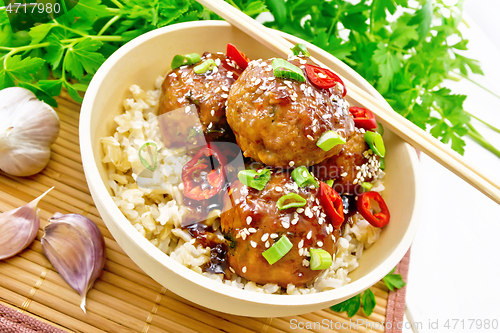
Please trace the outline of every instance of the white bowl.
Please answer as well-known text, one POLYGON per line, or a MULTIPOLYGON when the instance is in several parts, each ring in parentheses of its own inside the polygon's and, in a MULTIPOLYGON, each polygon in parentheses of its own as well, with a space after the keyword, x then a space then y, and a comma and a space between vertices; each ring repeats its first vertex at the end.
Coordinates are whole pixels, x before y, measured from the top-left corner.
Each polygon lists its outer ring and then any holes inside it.
MULTIPOLYGON (((100 68, 92 80, 86 93, 81 111, 80 126, 80 145, 84 170, 94 202, 112 235, 133 261, 155 280, 178 295, 208 308, 237 315, 267 317, 296 315, 325 308, 354 296, 374 284, 395 267, 409 249, 417 229, 421 203, 417 156, 413 148, 387 130, 384 136, 387 149, 385 191, 384 196, 391 213, 391 222, 384 228, 378 241, 362 255, 358 267, 350 275, 352 282, 338 289, 307 295, 271 295, 237 289, 209 279, 181 265, 159 250, 138 232, 121 212, 112 200, 105 166, 101 162, 103 155, 100 139, 113 134, 116 128, 113 118, 123 112, 122 101, 128 97, 130 85, 137 84, 145 90, 153 89, 155 78, 168 72, 172 57, 177 54, 225 51, 227 42, 233 43, 251 59, 268 58, 278 55, 237 29, 222 21, 200 21, 172 25, 145 34, 129 42, 114 53, 100 68)), ((307 45, 310 53, 342 76, 347 78, 384 102, 383 98, 360 76, 347 66, 326 52, 312 45, 307 45)), ((298 38, 285 34, 281 34, 293 43, 304 42, 298 38)))

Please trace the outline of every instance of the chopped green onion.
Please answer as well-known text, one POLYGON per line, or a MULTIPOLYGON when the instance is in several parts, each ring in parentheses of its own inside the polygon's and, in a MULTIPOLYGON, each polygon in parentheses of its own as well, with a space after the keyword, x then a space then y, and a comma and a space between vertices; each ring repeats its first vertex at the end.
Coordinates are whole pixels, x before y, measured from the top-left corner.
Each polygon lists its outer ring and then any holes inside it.
POLYGON ((381 135, 383 136, 385 131, 383 125, 381 123, 377 122, 377 127, 376 132, 377 132, 381 135))
POLYGON ((366 131, 365 134, 364 138, 366 142, 374 153, 379 156, 384 158, 385 154, 385 148, 384 143, 382 137, 379 133, 370 131, 366 131))
POLYGON ((319 140, 318 140, 316 144, 317 146, 325 151, 328 151, 334 147, 339 144, 344 144, 346 143, 345 139, 340 136, 334 131, 328 131, 324 133, 323 133, 319 140))
POLYGON ((333 187, 334 181, 335 180, 327 180, 326 183, 328 186, 333 187))
POLYGON ((381 157, 383 158, 380 158, 380 168, 381 170, 385 170, 385 158, 381 157))
POLYGON ((292 171, 291 176, 295 182, 296 182, 299 187, 304 187, 310 185, 314 185, 315 187, 319 187, 318 183, 305 166, 300 166, 292 171))
POLYGON ((284 235, 268 249, 262 253, 264 257, 268 262, 271 265, 275 263, 282 258, 292 249, 293 245, 288 238, 284 235))
POLYGON ((290 49, 292 50, 294 55, 297 56, 303 55, 306 57, 310 57, 310 54, 307 49, 305 44, 299 44, 301 43, 297 44, 292 48, 290 49))
POLYGON ((363 182, 362 181, 361 186, 364 190, 364 191, 369 192, 373 186, 373 184, 368 182, 363 182))
POLYGON ((199 62, 201 59, 200 55, 196 53, 192 53, 190 54, 186 54, 185 57, 186 58, 189 65, 191 65, 199 62))
POLYGON ((279 58, 275 58, 272 62, 273 72, 275 77, 286 78, 292 79, 301 82, 305 82, 305 77, 302 70, 298 67, 283 59, 279 58))
POLYGON ((276 204, 279 210, 285 210, 291 208, 296 208, 305 206, 307 202, 307 200, 295 193, 289 193, 279 198, 276 204), (293 201, 286 204, 284 203, 287 201, 293 201))
POLYGON ((172 60, 171 65, 171 69, 175 69, 180 67, 184 65, 191 65, 196 63, 200 61, 201 59, 200 55, 196 53, 190 53, 192 54, 180 55, 175 55, 172 60))
POLYGON ((215 68, 216 66, 216 64, 214 60, 213 59, 210 59, 206 60, 202 63, 201 64, 194 67, 194 72, 197 74, 202 74, 206 72, 215 68))
POLYGON ((271 171, 268 169, 262 169, 258 171, 252 170, 241 170, 238 174, 238 178, 243 184, 258 190, 260 191, 263 190, 271 178, 271 171))
POLYGON ((311 256, 310 265, 310 269, 313 270, 323 270, 329 268, 332 264, 332 255, 324 249, 319 249, 311 248, 310 247, 309 252, 311 256))
POLYGON ((156 169, 157 163, 157 159, 158 149, 156 143, 152 142, 146 142, 146 143, 142 145, 138 152, 139 158, 142 164, 148 169, 152 171, 153 171, 156 169), (151 157, 151 151, 150 153, 150 157, 154 162, 153 166, 152 166, 142 157, 141 152, 146 146, 154 146, 155 148, 154 158, 152 155, 151 157))
POLYGON ((181 55, 175 55, 172 60, 171 65, 171 69, 175 69, 188 64, 188 62, 185 56, 181 55))

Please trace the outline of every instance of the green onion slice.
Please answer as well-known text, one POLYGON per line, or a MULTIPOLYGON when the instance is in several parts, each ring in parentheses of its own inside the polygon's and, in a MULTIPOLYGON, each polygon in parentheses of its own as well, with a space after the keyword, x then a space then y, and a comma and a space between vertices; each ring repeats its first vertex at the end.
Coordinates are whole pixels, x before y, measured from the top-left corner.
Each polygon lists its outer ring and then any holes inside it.
POLYGON ((385 146, 382 137, 379 133, 370 131, 366 131, 365 134, 364 138, 366 142, 374 153, 379 156, 384 158, 385 154, 385 146))
POLYGON ((271 178, 271 171, 268 169, 262 169, 258 171, 252 170, 241 170, 238 174, 238 178, 243 184, 258 190, 260 191, 264 189, 264 188, 271 178))
POLYGON ((190 54, 186 54, 185 57, 186 58, 189 65, 191 65, 199 62, 201 59, 200 55, 196 53, 192 53, 190 54))
POLYGON ((280 58, 275 58, 272 62, 273 72, 275 77, 292 79, 301 82, 305 82, 305 77, 302 70, 296 66, 285 60, 280 58))
POLYGON ((373 186, 373 184, 368 182, 365 182, 361 183, 361 186, 365 192, 369 192, 373 186))
POLYGON ((206 60, 202 63, 201 64, 194 67, 194 72, 197 74, 202 74, 210 70, 213 70, 216 66, 216 64, 214 60, 213 59, 210 59, 206 60))
POLYGON ((157 165, 157 161, 158 149, 156 143, 152 142, 146 142, 146 143, 142 145, 138 152, 139 158, 142 164, 148 169, 152 171, 156 170, 157 165), (148 146, 154 146, 154 156, 152 156, 152 154, 150 150, 149 151, 150 155, 150 159, 155 162, 154 163, 152 167, 144 158, 141 154, 142 150, 148 146))
POLYGON ((171 64, 171 68, 174 69, 175 69, 188 64, 186 57, 182 55, 175 55, 172 60, 171 64))
POLYGON ((385 158, 381 157, 383 158, 380 158, 380 168, 381 170, 385 170, 385 158))
POLYGON ((291 176, 295 182, 296 182, 299 187, 304 187, 310 185, 314 185, 316 188, 320 186, 319 185, 318 183, 305 166, 300 166, 292 171, 291 176))
POLYGON ((299 44, 301 43, 297 44, 292 48, 290 49, 292 50, 294 55, 297 56, 303 55, 306 57, 310 57, 310 54, 307 49, 305 44, 299 44))
POLYGON ((323 133, 319 140, 318 140, 316 144, 317 146, 325 151, 328 151, 334 147, 339 144, 344 144, 346 143, 345 139, 340 136, 334 131, 328 131, 324 133, 323 133))
POLYGON ((329 268, 332 264, 332 256, 326 250, 322 249, 311 248, 310 247, 309 252, 311 256, 310 265, 310 269, 313 270, 323 270, 329 268))
POLYGON ((335 180, 327 180, 326 183, 328 186, 333 187, 334 181, 335 180))
POLYGON ((271 266, 272 265, 282 258, 291 250, 293 246, 289 239, 284 234, 281 238, 268 249, 262 253, 262 254, 271 266))
POLYGON ((291 208, 296 208, 305 206, 307 202, 307 200, 295 193, 290 193, 285 195, 284 195, 278 199, 277 203, 276 203, 279 210, 285 210, 291 208), (286 201, 289 201, 289 203, 285 204, 286 201))
POLYGON ((377 132, 382 136, 383 136, 385 131, 383 125, 381 123, 377 122, 377 126, 376 131, 377 132))
POLYGON ((201 59, 200 55, 196 53, 190 53, 192 54, 180 55, 175 55, 172 60, 171 65, 171 69, 175 69, 180 67, 184 65, 191 65, 196 63, 200 61, 201 59))

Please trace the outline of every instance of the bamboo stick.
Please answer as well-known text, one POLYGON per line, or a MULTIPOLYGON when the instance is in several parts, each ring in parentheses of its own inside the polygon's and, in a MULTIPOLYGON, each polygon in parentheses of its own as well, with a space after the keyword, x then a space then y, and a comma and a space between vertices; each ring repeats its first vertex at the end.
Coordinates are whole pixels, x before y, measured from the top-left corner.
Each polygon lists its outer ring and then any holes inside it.
POLYGON ((59 113, 63 114, 73 120, 76 120, 77 125, 78 123, 80 114, 79 113, 79 109, 75 111, 74 104, 69 103, 63 99, 59 99, 58 102, 58 106, 56 110, 59 113))
POLYGON ((58 135, 67 141, 77 145, 79 145, 79 138, 77 134, 78 133, 71 133, 64 130, 60 130, 58 135))
POLYGON ((60 123, 61 122, 65 123, 73 127, 77 130, 79 126, 78 121, 78 119, 75 119, 67 115, 63 112, 60 112, 61 107, 59 107, 58 110, 58 115, 60 119, 60 123))
MULTIPOLYGON (((43 318, 52 318, 54 322, 56 322, 65 329, 70 329, 87 333, 104 333, 106 332, 86 323, 61 313, 60 312, 35 301, 31 301, 28 313, 33 313, 43 318)), ((26 298, 25 297, 6 288, 0 287, 0 298, 5 300, 8 304, 12 305, 19 309, 26 298)))
POLYGON ((70 159, 81 164, 81 158, 80 154, 72 151, 69 151, 57 143, 51 146, 51 150, 61 155, 65 156, 70 159))
MULTIPOLYGON (((377 115, 381 123, 403 139, 428 155, 496 202, 500 204, 500 186, 478 171, 457 153, 405 118, 393 111, 387 103, 382 103, 344 78, 343 79, 350 97, 358 104, 367 108, 377 115)), ((201 4, 207 7, 236 27, 270 48, 288 56, 293 45, 282 37, 276 34, 229 4, 221 0, 196 0, 201 4)), ((316 60, 312 58, 310 59, 321 67, 327 67, 316 60)))
POLYGON ((75 153, 80 154, 80 149, 79 145, 66 140, 60 136, 56 139, 54 145, 58 145, 71 151, 75 153))
MULTIPOLYGON (((76 200, 72 201, 78 206, 74 206, 64 200, 69 196, 65 196, 60 192, 54 189, 50 192, 51 196, 45 196, 42 201, 50 204, 58 210, 65 210, 69 212, 77 213, 85 216, 92 215, 96 223, 104 225, 95 206, 76 200)), ((46 187, 37 183, 40 186, 29 186, 6 177, 0 177, 0 189, 4 189, 4 185, 22 192, 34 198, 43 193, 46 187)), ((27 200, 24 196, 23 199, 27 200)))
POLYGON ((82 176, 84 176, 84 172, 81 163, 78 163, 70 159, 65 156, 58 154, 52 151, 51 156, 51 160, 53 160, 71 168, 79 170, 81 172, 82 176))
MULTIPOLYGON (((63 164, 52 159, 51 159, 47 165, 47 168, 59 173, 69 176, 78 181, 85 184, 85 188, 89 189, 88 188, 82 168, 81 170, 80 170, 69 167, 63 164)), ((70 185, 72 184, 67 184, 70 185)))
MULTIPOLYGON (((52 295, 51 294, 39 289, 37 290, 32 299, 44 305, 52 308, 66 315, 74 318, 78 320, 82 320, 92 325, 97 326, 108 332, 134 332, 134 330, 95 314, 93 309, 97 306, 93 302, 89 302, 87 314, 83 313, 79 306, 66 301, 52 295)), ((8 289, 25 297, 28 296, 32 288, 31 286, 10 277, 0 272, 0 287, 8 289)), ((113 309, 107 309, 106 313, 109 314, 113 309)), ((123 321, 128 318, 121 317, 119 321, 123 321)), ((133 325, 138 327, 136 330, 139 330, 139 325, 133 325)), ((15 304, 21 308, 21 304, 15 304)))
POLYGON ((95 205, 94 204, 93 200, 90 194, 79 190, 64 183, 58 180, 52 179, 42 174, 37 174, 37 175, 30 177, 30 179, 41 184, 45 185, 50 188, 50 187, 54 187, 58 190, 71 197, 82 201, 91 205, 95 205))
POLYGON ((90 189, 89 191, 88 186, 84 179, 76 179, 72 177, 62 173, 57 172, 48 167, 46 167, 46 168, 42 170, 40 174, 63 183, 81 191, 90 194, 90 189))

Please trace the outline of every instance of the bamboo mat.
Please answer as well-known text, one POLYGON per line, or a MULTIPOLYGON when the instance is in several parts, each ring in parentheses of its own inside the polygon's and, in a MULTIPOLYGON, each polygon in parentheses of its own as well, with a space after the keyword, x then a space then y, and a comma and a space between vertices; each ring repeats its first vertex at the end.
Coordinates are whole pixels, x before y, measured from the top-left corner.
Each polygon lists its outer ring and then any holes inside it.
POLYGON ((87 301, 87 315, 79 308, 80 296, 66 284, 44 256, 40 241, 42 234, 40 230, 35 241, 24 251, 12 258, 0 262, 0 304, 66 331, 75 332, 185 332, 266 332, 270 333, 291 332, 384 332, 384 328, 375 323, 385 322, 389 293, 382 281, 372 287, 377 303, 373 314, 367 319, 361 310, 350 321, 345 312, 337 313, 327 309, 298 316, 274 318, 257 318, 229 315, 199 306, 175 295, 146 275, 123 251, 114 240, 101 218, 93 202, 84 177, 79 149, 78 126, 80 105, 74 102, 64 92, 57 100, 59 106, 56 110, 61 120, 61 129, 59 137, 52 148, 52 155, 49 165, 39 174, 26 178, 15 177, 0 172, 0 213, 16 208, 30 201, 51 187, 55 187, 39 204, 42 229, 55 212, 83 214, 96 222, 105 237, 107 249, 107 262, 102 274, 88 294, 87 301), (373 321, 372 329, 363 327, 353 328, 328 329, 320 322, 340 323, 334 327, 341 327, 341 323, 350 323, 355 321, 373 321), (298 325, 312 329, 300 329, 298 325))

